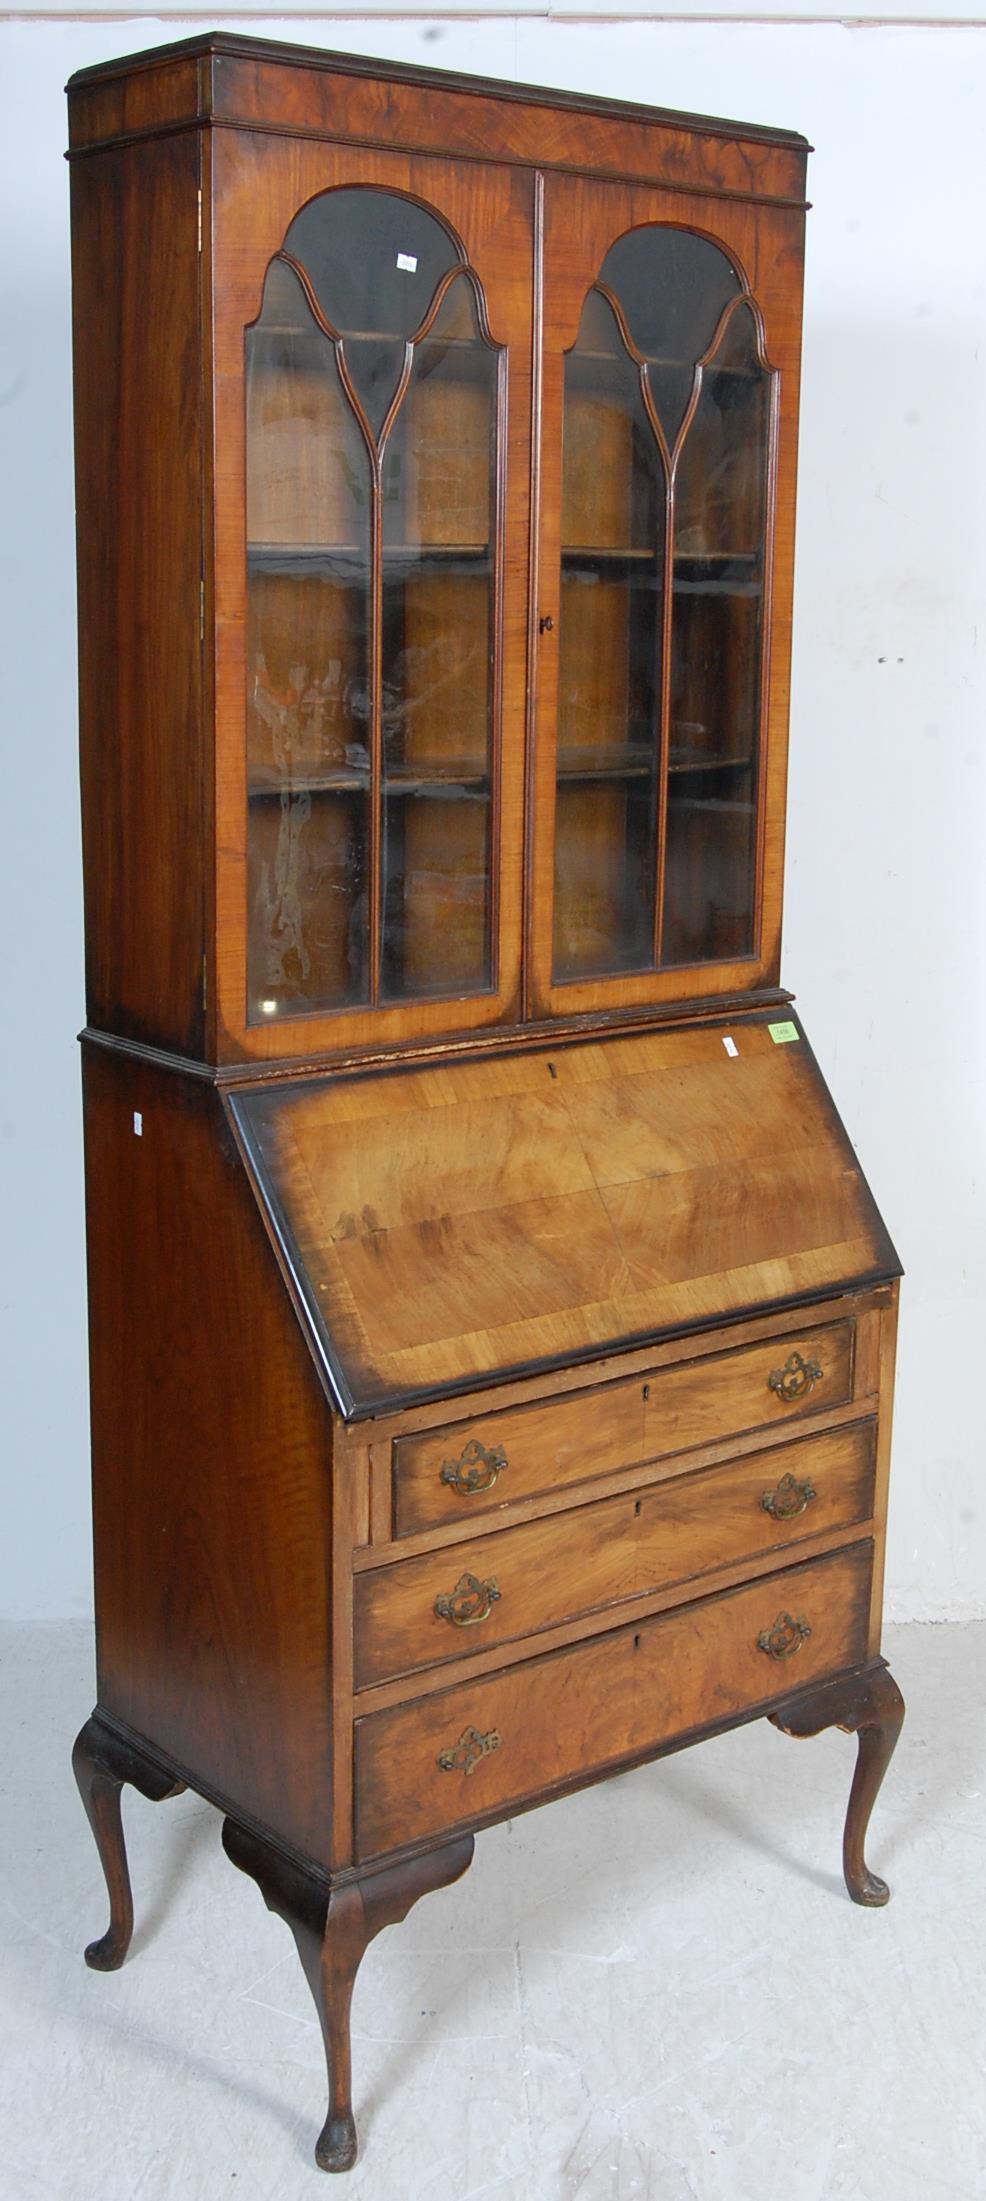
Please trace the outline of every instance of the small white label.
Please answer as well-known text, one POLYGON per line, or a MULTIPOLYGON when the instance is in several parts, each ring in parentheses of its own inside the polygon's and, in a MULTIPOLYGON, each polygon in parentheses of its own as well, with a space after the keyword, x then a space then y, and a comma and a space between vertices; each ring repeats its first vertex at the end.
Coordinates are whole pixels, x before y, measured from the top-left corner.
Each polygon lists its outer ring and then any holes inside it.
POLYGON ((134 1135, 138 1137, 142 1136, 143 1126, 141 1112, 134 1111, 133 1116, 133 1125, 134 1135))
POLYGON ((403 253, 397 253, 396 263, 398 270, 414 273, 417 269, 418 262, 417 257, 403 253))
POLYGON ((734 1040, 730 1035, 723 1035, 723 1045, 726 1052, 729 1057, 734 1058, 738 1056, 738 1049, 734 1040))

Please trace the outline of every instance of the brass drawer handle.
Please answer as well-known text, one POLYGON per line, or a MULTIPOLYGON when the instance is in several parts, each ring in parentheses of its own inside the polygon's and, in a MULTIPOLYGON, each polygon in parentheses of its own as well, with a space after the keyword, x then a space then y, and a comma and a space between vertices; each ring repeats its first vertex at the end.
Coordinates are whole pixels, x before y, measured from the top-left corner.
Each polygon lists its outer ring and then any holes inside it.
POLYGON ((461 1770, 467 1777, 471 1776, 476 1766, 486 1757, 500 1748, 501 1740, 499 1732, 495 1729, 483 1734, 471 1725, 466 1727, 456 1745, 441 1752, 437 1761, 441 1770, 450 1771, 461 1770))
POLYGON ((504 1448, 499 1445, 487 1449, 477 1438, 468 1442, 459 1458, 443 1463, 440 1474, 440 1483, 452 1487, 461 1495, 470 1496, 484 1492, 493 1487, 508 1463, 504 1448))
POLYGON ((802 1618, 794 1618, 789 1612, 783 1612, 776 1618, 771 1628, 764 1630, 757 1639, 757 1647, 773 1660, 784 1660, 794 1655, 811 1634, 811 1626, 802 1618))
POLYGON ((789 1471, 781 1479, 774 1490, 765 1492, 761 1500, 762 1508, 778 1521, 788 1521, 800 1515, 818 1495, 810 1480, 800 1481, 789 1471))
POLYGON ((452 1593, 439 1595, 435 1601, 434 1610, 437 1617, 446 1620, 456 1627, 466 1627, 486 1621, 501 1596, 495 1576, 481 1582, 473 1573, 466 1572, 461 1576, 452 1593))
POLYGON ((768 1375, 768 1386, 785 1403, 795 1401, 810 1392, 815 1383, 822 1380, 823 1370, 816 1360, 803 1358, 799 1352, 793 1351, 782 1369, 776 1369, 768 1375))

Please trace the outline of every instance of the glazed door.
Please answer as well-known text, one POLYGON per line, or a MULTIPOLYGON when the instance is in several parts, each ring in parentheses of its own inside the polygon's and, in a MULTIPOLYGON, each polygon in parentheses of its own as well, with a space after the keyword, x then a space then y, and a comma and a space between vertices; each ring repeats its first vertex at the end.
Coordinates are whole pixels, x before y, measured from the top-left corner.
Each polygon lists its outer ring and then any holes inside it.
POLYGON ((478 1026, 519 1014, 522 777, 525 734, 532 235, 530 178, 483 168, 297 143, 280 148, 221 132, 215 152, 216 385, 217 969, 220 1054, 285 1055, 478 1026))
POLYGON ((802 213, 552 176, 546 181, 544 329, 533 935, 534 1002, 540 1012, 571 1013, 744 991, 776 978, 779 950, 802 231, 802 213))

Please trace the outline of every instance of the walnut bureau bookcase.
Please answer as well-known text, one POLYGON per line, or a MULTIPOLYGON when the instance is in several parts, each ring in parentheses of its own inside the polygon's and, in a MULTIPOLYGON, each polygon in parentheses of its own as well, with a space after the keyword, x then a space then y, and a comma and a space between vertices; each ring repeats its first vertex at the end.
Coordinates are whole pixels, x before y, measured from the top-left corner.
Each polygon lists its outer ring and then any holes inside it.
POLYGON ((793 134, 213 34, 82 72, 70 89, 87 1026, 84 1034, 98 1694, 74 1761, 110 1891, 111 1921, 88 1963, 119 1966, 133 1930, 120 1788, 162 1799, 187 1783, 225 1812, 224 1846, 293 1931, 326 2038, 330 2104, 316 2159, 332 2171, 354 2162, 348 2006, 368 1940, 467 1868, 477 1828, 761 1714, 796 1736, 837 1724, 859 1738, 843 1851, 849 1894, 872 1906, 888 1893, 863 1860, 866 1825, 904 1713, 879 1645, 899 1265, 779 975, 806 150, 793 134))

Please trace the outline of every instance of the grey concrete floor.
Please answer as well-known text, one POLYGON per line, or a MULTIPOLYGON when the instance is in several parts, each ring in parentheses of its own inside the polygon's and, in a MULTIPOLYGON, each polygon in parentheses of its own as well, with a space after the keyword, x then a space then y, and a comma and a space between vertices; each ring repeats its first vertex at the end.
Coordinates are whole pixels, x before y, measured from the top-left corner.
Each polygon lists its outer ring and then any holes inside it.
POLYGON ((910 1713, 871 1831, 870 1862, 894 1884, 889 1909, 868 1914, 847 1902, 838 1871, 841 1825, 855 1745, 837 1734, 795 1743, 762 1722, 480 1836, 472 1871, 372 1945, 354 2000, 355 2089, 362 2158, 349 2178, 329 2185, 310 2157, 325 2105, 321 2043, 291 1938, 220 1851, 218 1814, 190 1795, 156 1807, 131 1795, 126 1808, 138 1925, 130 1961, 119 1975, 89 1974, 80 1950, 107 1917, 96 1857, 69 1772, 69 1748, 93 1696, 89 1629, 65 1624, 0 1633, 4 1720, 0 1786, 4 1867, 0 1989, 0 2193, 5 2201, 216 2201, 288 2201, 321 2193, 399 2201, 867 2201, 984 2201, 986 2194, 984 1847, 986 1819, 986 1626, 906 1626, 889 1631, 887 1649, 910 1713))

